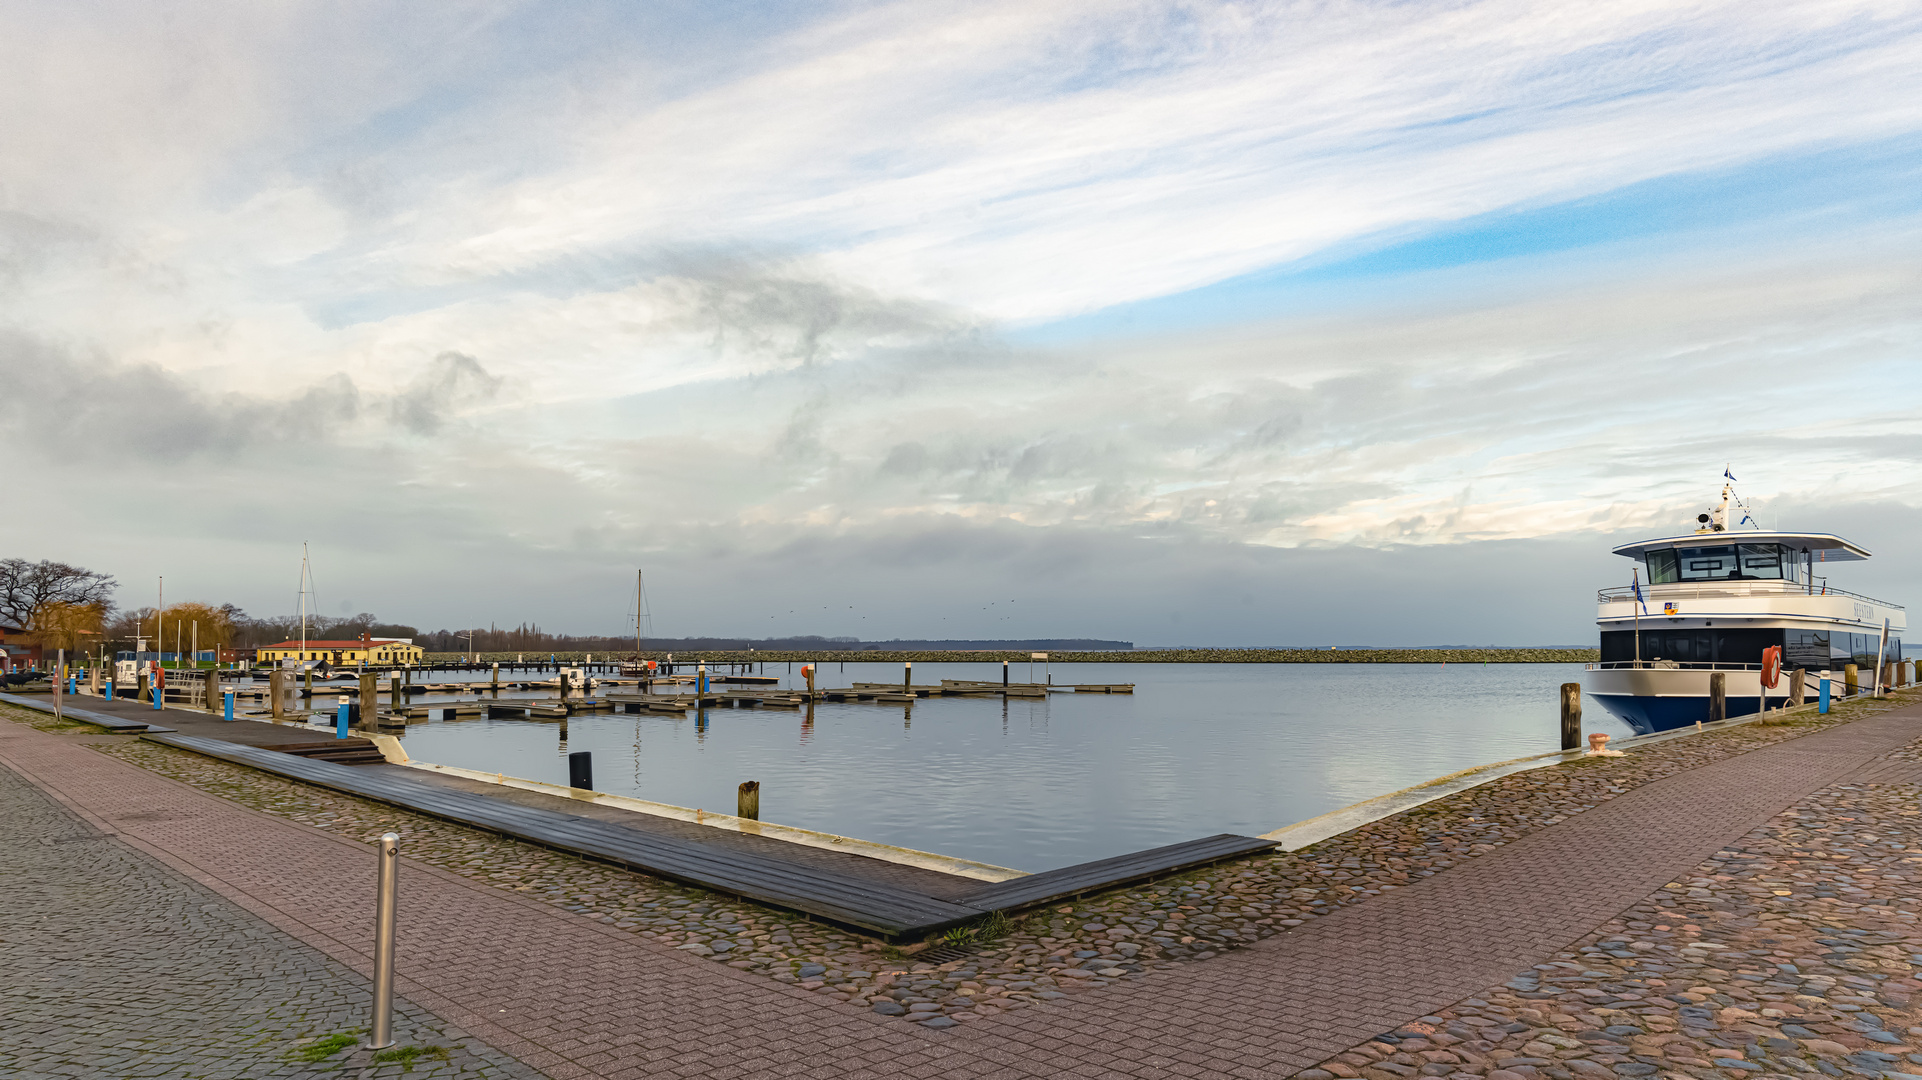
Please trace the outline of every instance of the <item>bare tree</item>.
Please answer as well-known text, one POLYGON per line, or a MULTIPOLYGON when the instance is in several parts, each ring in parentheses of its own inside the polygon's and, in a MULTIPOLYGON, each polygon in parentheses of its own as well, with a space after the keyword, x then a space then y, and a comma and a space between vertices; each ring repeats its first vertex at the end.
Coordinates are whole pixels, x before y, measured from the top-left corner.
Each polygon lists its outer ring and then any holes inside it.
POLYGON ((26 629, 34 629, 41 614, 51 605, 95 605, 104 613, 113 606, 112 594, 117 583, 110 575, 50 560, 32 563, 20 558, 0 559, 0 619, 26 629))

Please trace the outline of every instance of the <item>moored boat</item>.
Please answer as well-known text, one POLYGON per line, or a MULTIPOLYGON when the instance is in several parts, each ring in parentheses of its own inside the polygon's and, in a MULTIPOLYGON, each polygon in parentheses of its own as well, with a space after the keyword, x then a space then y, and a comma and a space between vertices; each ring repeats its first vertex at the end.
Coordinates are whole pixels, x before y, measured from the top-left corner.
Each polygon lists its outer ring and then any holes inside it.
MULTIPOLYGON (((1906 618, 1903 606, 1832 587, 1819 572, 1831 564, 1869 559, 1871 552, 1834 534, 1728 527, 1730 512, 1743 510, 1730 485, 1724 487, 1720 506, 1699 517, 1697 531, 1617 546, 1612 553, 1639 561, 1630 584, 1599 591, 1600 660, 1583 673, 1585 693, 1640 734, 1668 730, 1708 720, 1711 675, 1723 673, 1727 717, 1788 705, 1793 670, 1806 671, 1804 699, 1815 697, 1819 679, 1829 678, 1835 694, 1847 692, 1843 674, 1853 665, 1862 692, 1881 682, 1884 666, 1901 660, 1906 618)), ((1753 524, 1744 511, 1741 524, 1753 524)))

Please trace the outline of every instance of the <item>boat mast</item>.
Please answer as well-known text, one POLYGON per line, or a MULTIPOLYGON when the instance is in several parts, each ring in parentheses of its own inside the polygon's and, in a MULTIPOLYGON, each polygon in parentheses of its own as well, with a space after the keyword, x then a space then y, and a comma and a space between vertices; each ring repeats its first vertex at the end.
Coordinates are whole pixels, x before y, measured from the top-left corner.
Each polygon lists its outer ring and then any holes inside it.
POLYGON ((303 557, 301 569, 300 590, 301 647, 300 660, 304 668, 306 660, 305 655, 307 649, 307 611, 308 585, 310 581, 310 570, 308 556, 308 543, 303 540, 303 557))
POLYGON ((636 659, 640 659, 641 645, 641 626, 644 590, 644 572, 637 568, 637 597, 635 613, 635 651, 636 659))

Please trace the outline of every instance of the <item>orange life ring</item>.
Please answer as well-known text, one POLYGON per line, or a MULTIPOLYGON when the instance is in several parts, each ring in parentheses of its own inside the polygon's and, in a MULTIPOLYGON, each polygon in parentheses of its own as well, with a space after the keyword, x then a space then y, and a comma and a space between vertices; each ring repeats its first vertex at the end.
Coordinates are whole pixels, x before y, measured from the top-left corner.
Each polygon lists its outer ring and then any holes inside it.
POLYGON ((1773 689, 1779 685, 1782 660, 1782 650, 1780 646, 1768 646, 1763 650, 1761 677, 1762 687, 1773 689))

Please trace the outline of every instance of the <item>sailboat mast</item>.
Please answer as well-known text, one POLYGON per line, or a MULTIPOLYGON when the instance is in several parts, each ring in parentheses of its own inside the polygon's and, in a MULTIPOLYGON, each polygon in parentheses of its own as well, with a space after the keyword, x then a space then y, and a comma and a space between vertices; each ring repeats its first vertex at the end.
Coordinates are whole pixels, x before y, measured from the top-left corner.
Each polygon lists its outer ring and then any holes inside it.
POLYGON ((303 559, 301 569, 300 594, 301 622, 301 660, 304 665, 308 639, 307 602, 307 589, 310 578, 307 542, 303 542, 303 559))
POLYGON ((644 606, 644 571, 637 569, 637 589, 635 631, 635 652, 638 660, 641 650, 641 633, 642 613, 644 606))

